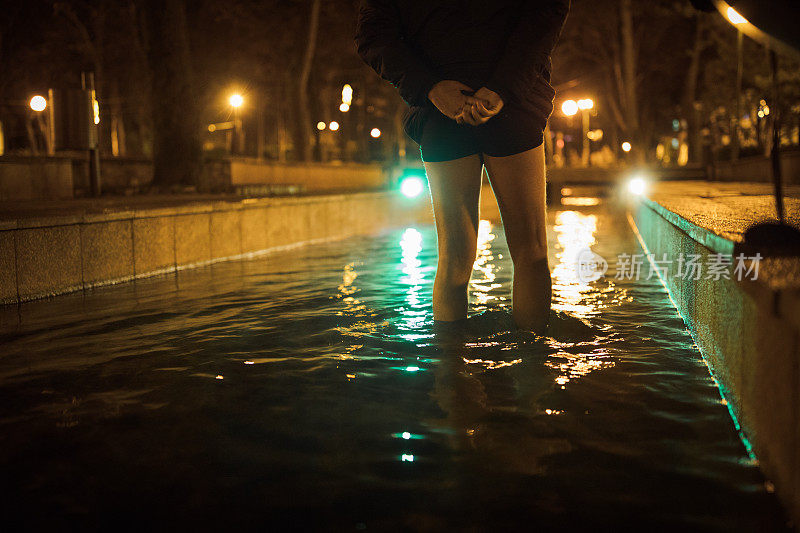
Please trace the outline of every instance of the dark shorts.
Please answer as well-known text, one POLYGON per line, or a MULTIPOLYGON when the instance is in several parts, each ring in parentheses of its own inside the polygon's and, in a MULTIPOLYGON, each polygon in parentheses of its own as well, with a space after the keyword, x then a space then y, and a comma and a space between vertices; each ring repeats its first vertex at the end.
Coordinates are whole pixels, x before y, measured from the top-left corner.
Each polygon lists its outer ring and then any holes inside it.
POLYGON ((421 121, 418 139, 423 161, 428 162, 436 162, 447 161, 477 154, 499 157, 517 154, 540 146, 543 142, 543 133, 547 120, 536 113, 512 107, 505 107, 501 112, 483 124, 476 126, 465 124, 459 124, 448 118, 435 108, 425 108, 423 116, 419 117, 421 121))

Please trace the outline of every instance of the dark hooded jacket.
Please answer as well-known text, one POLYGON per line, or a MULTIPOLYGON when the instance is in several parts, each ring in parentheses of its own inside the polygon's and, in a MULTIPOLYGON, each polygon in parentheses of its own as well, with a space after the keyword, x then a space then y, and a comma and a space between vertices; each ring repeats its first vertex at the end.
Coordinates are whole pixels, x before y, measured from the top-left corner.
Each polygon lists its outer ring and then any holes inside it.
POLYGON ((436 110, 427 98, 428 92, 439 81, 449 79, 461 81, 476 90, 484 86, 499 94, 506 105, 537 113, 546 121, 553 109, 554 90, 550 84, 550 56, 559 36, 569 9, 570 0, 361 0, 355 39, 359 55, 382 77, 393 84, 410 107, 405 117, 405 131, 418 143, 425 117, 436 110))

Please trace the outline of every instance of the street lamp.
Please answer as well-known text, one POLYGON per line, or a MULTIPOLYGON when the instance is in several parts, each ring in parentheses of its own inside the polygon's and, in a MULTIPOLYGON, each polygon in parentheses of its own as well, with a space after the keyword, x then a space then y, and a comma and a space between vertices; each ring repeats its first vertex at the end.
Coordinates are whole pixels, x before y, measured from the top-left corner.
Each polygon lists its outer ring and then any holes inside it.
POLYGON ((317 128, 317 130, 321 131, 325 130, 327 126, 325 122, 321 121, 319 121, 316 126, 317 128))
POLYGON ((579 107, 577 103, 573 100, 567 100, 562 103, 561 109, 564 115, 569 117, 573 116, 578 113, 579 107))
POLYGON ((747 19, 737 12, 734 8, 729 6, 726 11, 726 15, 728 19, 731 23, 735 25, 739 25, 748 23, 747 19))
POLYGON ((624 152, 626 152, 626 153, 631 151, 632 147, 631 143, 627 141, 626 141, 622 143, 621 147, 624 152))
POLYGON ((381 135, 381 130, 378 128, 373 128, 370 133, 371 137, 375 138, 379 138, 381 135))
POLYGON ((338 131, 339 127, 340 127, 339 123, 335 121, 332 121, 328 126, 331 131, 338 131))
POLYGON ((242 95, 238 93, 235 93, 229 96, 229 103, 233 110, 233 126, 231 136, 231 154, 239 152, 241 136, 240 131, 241 128, 238 109, 244 104, 244 99, 242 95))
POLYGON ((590 166, 590 140, 588 135, 589 129, 589 110, 594 109, 594 101, 590 98, 584 98, 577 101, 569 99, 563 102, 561 108, 564 115, 570 117, 574 116, 579 112, 581 113, 582 135, 582 152, 581 157, 583 166, 590 166))
POLYGON ((345 84, 342 89, 342 103, 347 104, 348 106, 352 104, 353 89, 349 84, 345 84))
POLYGON ((31 98, 30 103, 30 108, 34 111, 39 112, 44 111, 47 106, 47 101, 44 97, 40 95, 36 95, 31 98))
MULTIPOLYGON (((31 110, 37 113, 37 122, 41 116, 44 121, 45 138, 47 145, 47 155, 54 155, 55 151, 55 125, 53 109, 51 104, 48 109, 48 103, 52 102, 53 96, 52 88, 48 94, 48 99, 41 95, 36 95, 32 97, 29 103, 31 110), (41 113, 45 111, 46 109, 48 113, 41 113)), ((97 111, 94 117, 98 117, 97 111)))

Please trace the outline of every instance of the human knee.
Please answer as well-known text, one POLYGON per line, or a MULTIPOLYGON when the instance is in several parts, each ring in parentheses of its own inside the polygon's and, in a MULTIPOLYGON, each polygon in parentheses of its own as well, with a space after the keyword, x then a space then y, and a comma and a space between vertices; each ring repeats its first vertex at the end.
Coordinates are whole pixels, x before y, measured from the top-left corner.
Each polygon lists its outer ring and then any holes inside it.
POLYGON ((437 271, 437 280, 451 286, 457 286, 466 285, 469 281, 473 267, 475 258, 474 252, 471 254, 465 251, 451 252, 440 253, 437 271))
POLYGON ((516 268, 528 266, 538 266, 542 264, 547 265, 547 245, 533 240, 522 244, 517 244, 510 248, 512 260, 516 268))

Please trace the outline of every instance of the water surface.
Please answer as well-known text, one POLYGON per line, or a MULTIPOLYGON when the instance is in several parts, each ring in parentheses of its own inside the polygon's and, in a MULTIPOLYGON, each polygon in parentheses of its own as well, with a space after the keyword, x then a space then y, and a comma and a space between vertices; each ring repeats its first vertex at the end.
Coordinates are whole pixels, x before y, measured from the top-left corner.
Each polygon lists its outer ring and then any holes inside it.
POLYGON ((555 310, 589 323, 591 335, 574 321, 560 321, 551 338, 502 331, 510 306, 510 261, 500 226, 482 221, 479 252, 471 285, 473 310, 483 312, 480 335, 443 341, 431 335, 431 286, 437 262, 433 227, 404 228, 376 237, 329 243, 4 309, 0 315, 0 460, 4 497, 0 506, 6 519, 36 526, 187 528, 281 527, 294 529, 389 530, 602 528, 638 525, 724 531, 779 530, 783 514, 742 443, 716 385, 658 279, 615 280, 613 270, 596 282, 581 282, 574 269, 574 254, 588 247, 609 260, 620 253, 642 253, 624 217, 602 207, 552 211, 550 235, 555 310))

